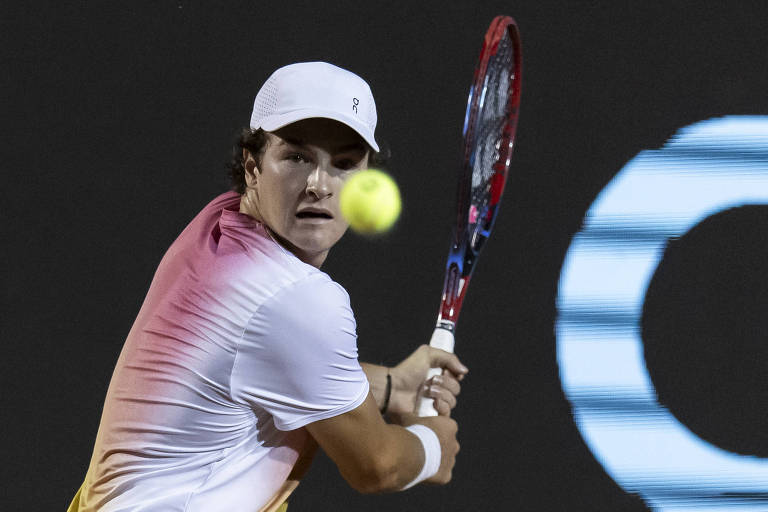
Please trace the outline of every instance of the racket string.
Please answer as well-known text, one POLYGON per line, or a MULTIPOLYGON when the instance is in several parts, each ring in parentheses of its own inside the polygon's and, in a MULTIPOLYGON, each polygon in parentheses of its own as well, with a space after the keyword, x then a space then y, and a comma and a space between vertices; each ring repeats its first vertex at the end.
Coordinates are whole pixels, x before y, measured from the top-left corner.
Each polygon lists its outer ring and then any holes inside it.
POLYGON ((496 54, 489 59, 477 114, 473 136, 474 151, 470 162, 472 166, 470 202, 471 203, 469 224, 480 223, 485 230, 490 226, 484 226, 493 218, 489 209, 492 196, 491 190, 494 175, 498 172, 495 168, 502 154, 502 143, 504 139, 504 130, 508 117, 508 108, 515 62, 514 44, 507 33, 499 42, 496 54))

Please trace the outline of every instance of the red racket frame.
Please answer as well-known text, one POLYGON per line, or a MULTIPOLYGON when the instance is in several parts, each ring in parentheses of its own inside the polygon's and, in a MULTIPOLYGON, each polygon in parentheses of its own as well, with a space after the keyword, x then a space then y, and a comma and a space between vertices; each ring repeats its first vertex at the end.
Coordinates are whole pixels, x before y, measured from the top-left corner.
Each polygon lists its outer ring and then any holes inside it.
POLYGON ((442 297, 437 326, 454 332, 456 324, 477 258, 494 225, 507 177, 517 124, 520 100, 522 71, 522 54, 520 37, 516 22, 510 16, 497 16, 491 23, 485 36, 468 101, 464 127, 465 152, 458 186, 457 216, 447 263, 442 297), (500 41, 507 31, 513 46, 514 67, 510 79, 510 92, 506 108, 507 120, 503 127, 498 159, 493 166, 495 173, 491 179, 489 207, 481 219, 474 218, 478 213, 471 201, 472 160, 475 151, 474 138, 479 104, 483 97, 483 92, 489 61, 497 52, 500 41))

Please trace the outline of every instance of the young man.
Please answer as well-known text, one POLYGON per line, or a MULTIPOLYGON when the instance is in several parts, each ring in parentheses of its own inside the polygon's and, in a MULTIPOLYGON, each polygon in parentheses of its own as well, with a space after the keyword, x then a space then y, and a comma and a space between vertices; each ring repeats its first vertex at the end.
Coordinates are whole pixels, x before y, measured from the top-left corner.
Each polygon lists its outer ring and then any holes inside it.
POLYGON ((374 138, 377 111, 368 85, 356 75, 324 62, 292 64, 275 71, 257 95, 248 133, 241 142, 242 156, 233 168, 234 190, 216 198, 188 225, 163 258, 114 370, 86 480, 70 506, 71 511, 149 510, 158 511, 267 511, 282 507, 319 445, 336 464, 345 480, 359 492, 392 492, 423 482, 448 483, 458 448, 455 422, 448 417, 460 390, 459 381, 467 371, 455 356, 424 345, 393 369, 358 363, 355 320, 345 290, 318 269, 348 226, 339 211, 339 192, 346 178, 366 166, 378 146, 374 138), (424 392, 434 398, 439 417, 419 419, 412 414, 417 400, 424 392), (443 375, 424 383, 429 366, 445 368, 443 375), (392 423, 385 423, 381 411, 388 413, 392 423))

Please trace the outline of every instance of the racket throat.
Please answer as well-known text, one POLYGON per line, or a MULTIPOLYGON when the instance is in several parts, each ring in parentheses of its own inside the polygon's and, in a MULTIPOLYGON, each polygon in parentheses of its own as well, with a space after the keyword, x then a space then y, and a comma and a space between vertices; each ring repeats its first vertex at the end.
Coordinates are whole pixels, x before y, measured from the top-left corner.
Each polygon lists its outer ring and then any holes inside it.
POLYGON ((450 263, 447 269, 440 311, 438 316, 437 327, 448 326, 450 331, 454 332, 455 328, 466 291, 470 276, 463 271, 461 266, 454 261, 450 263))

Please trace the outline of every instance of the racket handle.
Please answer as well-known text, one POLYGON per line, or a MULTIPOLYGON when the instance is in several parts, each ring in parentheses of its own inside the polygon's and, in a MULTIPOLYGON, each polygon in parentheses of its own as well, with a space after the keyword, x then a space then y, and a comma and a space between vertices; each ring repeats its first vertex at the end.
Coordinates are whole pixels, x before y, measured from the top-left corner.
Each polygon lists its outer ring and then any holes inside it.
MULTIPOLYGON (((453 352, 455 339, 452 331, 438 326, 433 333, 429 345, 436 348, 444 350, 448 352, 453 352)), ((434 407, 434 399, 430 397, 420 396, 417 410, 417 415, 422 417, 429 416, 438 416, 437 410, 434 407)), ((436 375, 441 375, 443 371, 442 368, 429 368, 426 378, 429 379, 436 375)))

